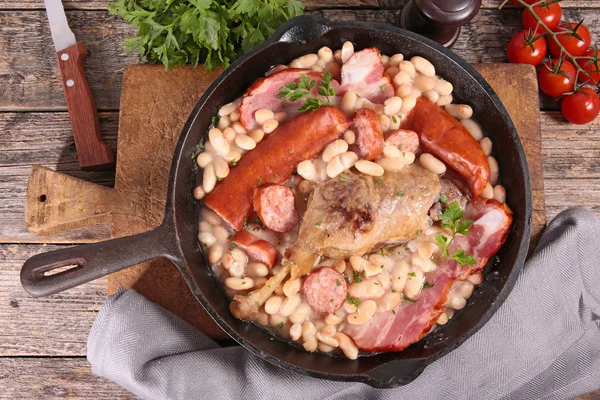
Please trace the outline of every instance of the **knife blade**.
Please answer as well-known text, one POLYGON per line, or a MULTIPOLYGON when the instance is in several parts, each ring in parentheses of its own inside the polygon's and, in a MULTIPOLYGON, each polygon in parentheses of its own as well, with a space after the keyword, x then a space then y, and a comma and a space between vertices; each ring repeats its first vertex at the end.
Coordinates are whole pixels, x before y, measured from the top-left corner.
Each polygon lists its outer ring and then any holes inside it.
POLYGON ((81 170, 95 170, 111 168, 116 162, 111 148, 102 141, 100 134, 100 129, 96 106, 88 83, 84 73, 84 62, 88 54, 84 41, 77 42, 75 36, 69 27, 61 0, 44 0, 47 12, 51 33, 55 48, 74 139, 81 170))

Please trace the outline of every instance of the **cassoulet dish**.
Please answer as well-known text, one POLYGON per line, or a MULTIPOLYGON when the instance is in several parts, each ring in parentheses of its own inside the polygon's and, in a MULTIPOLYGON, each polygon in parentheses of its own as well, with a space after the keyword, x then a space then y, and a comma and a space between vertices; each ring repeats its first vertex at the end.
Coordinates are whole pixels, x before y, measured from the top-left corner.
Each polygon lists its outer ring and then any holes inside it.
POLYGON ((482 269, 503 244, 513 223, 490 139, 484 135, 469 105, 452 103, 453 84, 437 74, 433 64, 419 55, 406 60, 402 54, 382 55, 376 47, 355 51, 350 41, 337 51, 324 46, 315 54, 307 54, 286 65, 276 65, 247 89, 243 97, 222 106, 196 159, 202 179, 193 196, 203 202, 198 237, 214 273, 231 299, 230 310, 235 317, 255 322, 311 352, 342 353, 351 360, 368 353, 403 350, 449 320, 466 305, 476 286, 483 281, 482 269))

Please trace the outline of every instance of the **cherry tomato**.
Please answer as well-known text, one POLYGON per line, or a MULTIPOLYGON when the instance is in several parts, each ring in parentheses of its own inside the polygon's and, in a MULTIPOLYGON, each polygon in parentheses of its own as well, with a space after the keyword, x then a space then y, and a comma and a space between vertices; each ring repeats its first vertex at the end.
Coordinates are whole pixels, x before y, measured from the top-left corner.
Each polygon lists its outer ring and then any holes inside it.
POLYGON ((548 61, 542 65, 538 72, 538 78, 540 89, 549 96, 554 97, 558 97, 567 92, 573 91, 574 80, 576 75, 576 67, 570 62, 564 59, 559 71, 557 67, 560 61, 560 60, 554 58, 550 61, 548 61), (560 71, 564 73, 556 73, 560 71))
POLYGON ((596 93, 592 89, 585 87, 579 91, 564 98, 561 105, 561 110, 564 117, 569 121, 575 124, 586 124, 594 120, 600 112, 600 99, 596 93))
MULTIPOLYGON (((561 6, 557 3, 553 3, 549 5, 537 5, 532 8, 534 12, 544 23, 550 30, 555 30, 559 25, 562 14, 561 6)), ((537 28, 536 33, 544 33, 545 29, 540 26, 532 15, 529 10, 525 9, 522 16, 522 23, 525 29, 531 28, 533 30, 537 28)))
POLYGON ((590 83, 593 79, 593 83, 597 85, 600 81, 600 61, 595 54, 595 50, 588 50, 584 55, 584 57, 591 57, 595 59, 578 59, 577 61, 580 67, 589 72, 591 79, 580 72, 579 76, 579 81, 585 83, 590 83))
POLYGON ((545 39, 541 37, 534 41, 533 35, 524 30, 514 35, 510 41, 507 48, 507 55, 510 62, 515 63, 530 64, 536 66, 540 64, 546 55, 547 51, 547 45, 545 39))
MULTIPOLYGON (((567 24, 564 23, 559 25, 556 31, 558 40, 568 53, 574 56, 581 56, 589 49, 591 42, 591 35, 588 29, 582 24, 578 26, 575 31, 576 23, 571 23, 571 27, 567 24), (574 31, 582 40, 573 35, 574 31)), ((560 49, 553 39, 549 37, 548 41, 551 54, 556 57, 560 57, 560 49)))

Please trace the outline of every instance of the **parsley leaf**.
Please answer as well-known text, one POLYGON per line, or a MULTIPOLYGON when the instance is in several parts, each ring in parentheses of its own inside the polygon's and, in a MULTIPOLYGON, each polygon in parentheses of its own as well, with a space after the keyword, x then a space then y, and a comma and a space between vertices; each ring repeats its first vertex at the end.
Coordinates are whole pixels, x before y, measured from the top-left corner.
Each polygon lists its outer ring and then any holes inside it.
POLYGON ((437 260, 438 261, 444 257, 449 257, 453 259, 461 265, 475 265, 476 261, 474 257, 461 249, 455 249, 452 255, 449 254, 449 249, 455 238, 457 233, 465 236, 469 234, 469 230, 473 223, 473 221, 463 219, 464 215, 464 211, 460 207, 457 201, 453 201, 448 207, 440 216, 440 220, 442 223, 442 228, 450 230, 451 236, 449 240, 445 235, 439 234, 435 235, 435 241, 439 244, 443 251, 437 260))
POLYGON ((318 110, 322 105, 331 105, 330 96, 335 96, 336 90, 331 87, 332 77, 331 73, 326 72, 317 87, 316 80, 312 80, 305 74, 301 75, 298 83, 289 81, 286 85, 279 89, 277 97, 281 99, 284 105, 287 101, 294 102, 304 99, 299 110, 301 112, 318 110), (316 87, 317 94, 322 97, 317 97, 312 94, 312 89, 316 87))
POLYGON ((468 254, 463 250, 460 250, 456 249, 451 257, 461 265, 471 265, 471 266, 476 264, 476 261, 472 255, 468 254))
POLYGON ((359 298, 353 297, 349 294, 347 294, 347 302, 354 305, 358 308, 360 305, 360 300, 358 299, 359 298))
POLYGON ((360 273, 356 271, 353 271, 352 274, 353 274, 353 278, 356 283, 361 283, 363 281, 361 277, 360 278, 360 273))

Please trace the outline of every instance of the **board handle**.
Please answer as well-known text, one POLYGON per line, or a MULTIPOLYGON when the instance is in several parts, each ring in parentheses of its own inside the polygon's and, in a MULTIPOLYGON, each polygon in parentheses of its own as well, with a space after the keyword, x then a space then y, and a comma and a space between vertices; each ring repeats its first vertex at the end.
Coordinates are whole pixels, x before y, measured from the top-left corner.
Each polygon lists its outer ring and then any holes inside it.
POLYGON ((33 297, 40 297, 52 295, 151 259, 161 257, 168 258, 178 266, 182 266, 182 259, 181 252, 175 237, 172 219, 168 218, 156 229, 143 233, 102 242, 63 249, 36 255, 27 260, 22 268, 20 277, 23 288, 33 297))
POLYGON ((84 62, 88 54, 85 43, 81 41, 72 46, 57 52, 58 65, 61 74, 68 112, 76 147, 80 166, 84 170, 92 170, 109 169, 116 163, 112 150, 101 140, 98 115, 92 93, 84 73, 84 62))

